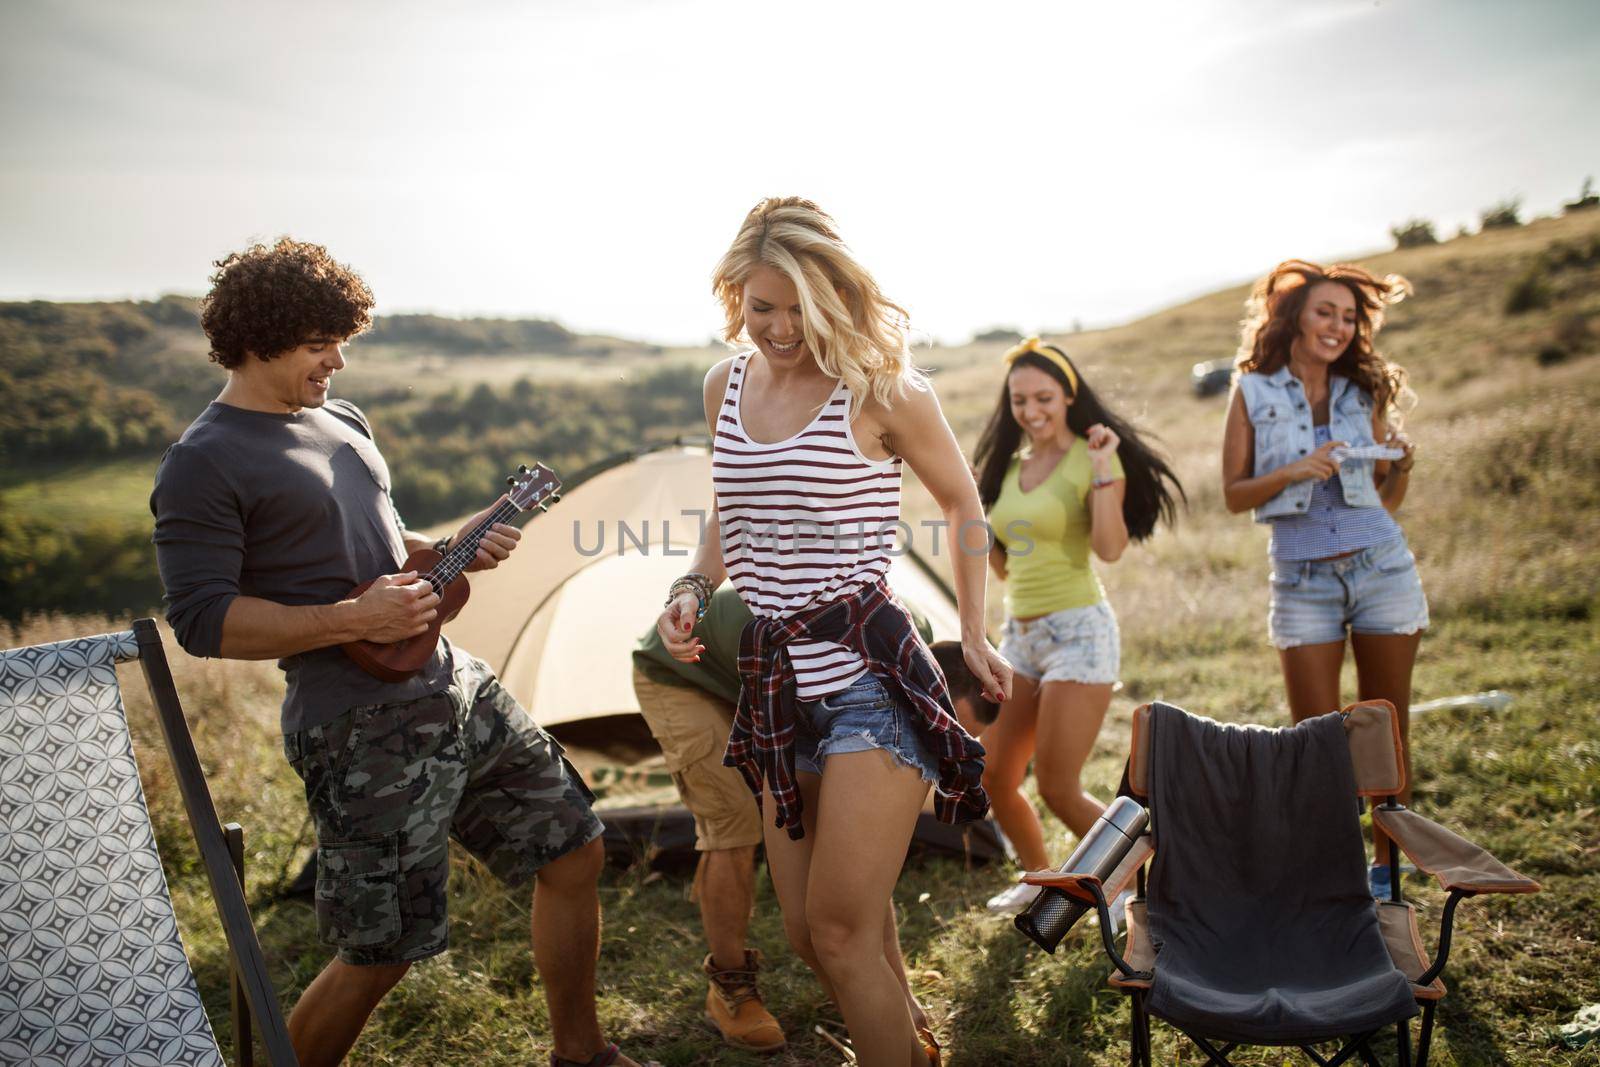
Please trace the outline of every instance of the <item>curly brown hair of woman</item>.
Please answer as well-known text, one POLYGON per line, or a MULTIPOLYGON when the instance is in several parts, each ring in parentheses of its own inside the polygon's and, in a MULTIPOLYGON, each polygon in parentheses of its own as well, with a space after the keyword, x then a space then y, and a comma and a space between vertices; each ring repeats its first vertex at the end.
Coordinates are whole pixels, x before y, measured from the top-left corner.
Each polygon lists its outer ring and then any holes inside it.
POLYGON ((259 243, 216 261, 209 294, 201 302, 201 325, 211 345, 210 359, 228 369, 238 368, 250 354, 265 362, 314 339, 345 340, 369 329, 374 297, 359 273, 333 259, 325 247, 282 237, 271 248, 259 243))
POLYGON ((1235 361, 1236 372, 1271 374, 1287 364, 1309 293, 1318 283, 1333 282, 1348 288, 1355 300, 1356 328, 1352 342, 1328 369, 1345 377, 1365 390, 1391 426, 1397 428, 1406 408, 1414 405, 1416 397, 1407 384, 1407 372, 1375 350, 1373 340, 1383 323, 1386 309, 1413 292, 1410 281, 1395 273, 1380 278, 1356 264, 1338 264, 1328 267, 1295 258, 1281 263, 1255 284, 1247 301, 1240 348, 1235 361))

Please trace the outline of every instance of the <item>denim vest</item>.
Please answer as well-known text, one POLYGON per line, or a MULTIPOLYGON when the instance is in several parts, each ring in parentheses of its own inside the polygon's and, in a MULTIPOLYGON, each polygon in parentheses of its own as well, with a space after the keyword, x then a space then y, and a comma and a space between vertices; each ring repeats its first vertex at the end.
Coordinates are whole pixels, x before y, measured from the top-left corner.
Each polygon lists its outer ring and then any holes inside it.
MULTIPOLYGON (((1312 414, 1301 383, 1284 366, 1272 374, 1246 373, 1237 379, 1254 432, 1254 476, 1259 477, 1310 454, 1315 448, 1312 414)), ((1372 429, 1372 399, 1367 393, 1342 375, 1329 375, 1330 432, 1333 439, 1355 446, 1375 444, 1372 429)), ((1340 475, 1345 503, 1351 507, 1381 507, 1381 501, 1373 478, 1373 460, 1349 460, 1340 466, 1340 475)), ((1307 512, 1315 482, 1305 480, 1293 483, 1253 511, 1256 522, 1307 512)))

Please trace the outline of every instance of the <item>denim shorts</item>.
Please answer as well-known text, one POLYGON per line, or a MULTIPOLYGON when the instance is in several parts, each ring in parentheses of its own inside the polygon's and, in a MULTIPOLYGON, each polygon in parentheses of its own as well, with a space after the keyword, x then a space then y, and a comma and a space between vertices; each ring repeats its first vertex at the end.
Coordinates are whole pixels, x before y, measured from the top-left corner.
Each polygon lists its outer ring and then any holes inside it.
POLYGON ((915 768, 926 782, 938 781, 938 762, 919 727, 918 714, 890 693, 882 681, 867 672, 845 689, 798 705, 795 738, 795 770, 819 774, 829 755, 881 749, 889 753, 898 764, 915 768))
POLYGON ((1108 603, 1103 600, 1092 605, 1067 609, 1027 621, 1007 618, 999 651, 1016 673, 1041 683, 1062 681, 1086 684, 1116 684, 1120 668, 1120 637, 1116 617, 1108 603))
POLYGON ((1429 623, 1428 607, 1413 556, 1404 537, 1396 537, 1341 558, 1317 561, 1272 561, 1269 631, 1271 641, 1278 649, 1343 641, 1347 630, 1359 634, 1408 635, 1425 629, 1429 623))

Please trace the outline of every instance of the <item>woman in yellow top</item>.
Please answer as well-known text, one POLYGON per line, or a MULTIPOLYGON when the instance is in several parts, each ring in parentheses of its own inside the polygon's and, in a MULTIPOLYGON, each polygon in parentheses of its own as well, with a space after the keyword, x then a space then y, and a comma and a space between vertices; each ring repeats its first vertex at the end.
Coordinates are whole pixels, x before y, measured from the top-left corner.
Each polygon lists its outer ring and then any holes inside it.
MULTIPOLYGON (((1050 866, 1038 815, 1019 789, 1032 758, 1043 802, 1077 835, 1086 833, 1105 806, 1082 789, 1079 775, 1099 732, 1120 667, 1118 625, 1088 560, 1090 550, 1104 562, 1116 562, 1130 541, 1148 538, 1159 519, 1172 523, 1182 487, 1168 465, 1127 424, 1104 407, 1062 350, 1032 338, 1006 352, 1007 379, 975 452, 979 491, 994 537, 991 566, 1006 583, 1007 620, 1000 654, 1014 667, 1014 691, 982 738, 988 754, 983 781, 995 816, 1026 870, 1050 866)), ((988 902, 992 911, 1020 911, 1036 890, 1020 884, 988 902)))

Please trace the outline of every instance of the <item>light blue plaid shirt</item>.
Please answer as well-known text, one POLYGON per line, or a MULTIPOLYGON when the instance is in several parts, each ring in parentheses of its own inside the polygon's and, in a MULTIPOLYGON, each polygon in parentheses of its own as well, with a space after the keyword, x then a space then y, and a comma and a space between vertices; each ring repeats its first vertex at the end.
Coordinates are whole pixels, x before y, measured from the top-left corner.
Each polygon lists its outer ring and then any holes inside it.
MULTIPOLYGON (((1336 474, 1325 481, 1314 483, 1310 502, 1305 512, 1276 518, 1271 521, 1271 556, 1286 562, 1327 558, 1366 548, 1402 535, 1401 529, 1388 510, 1382 507, 1351 507, 1346 502, 1340 475, 1336 474)), ((1325 424, 1314 426, 1315 445, 1320 448, 1332 439, 1330 427, 1325 424)))

